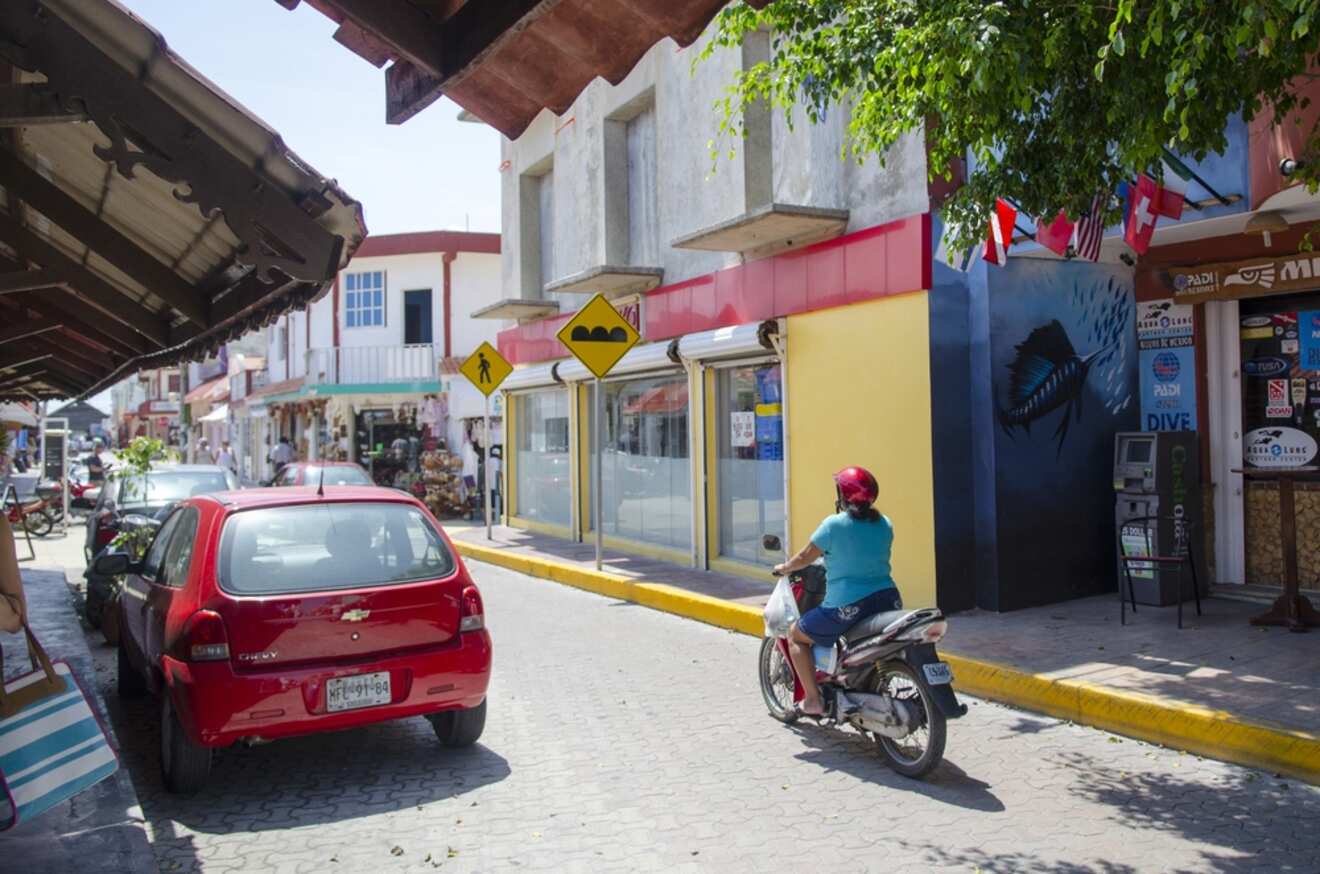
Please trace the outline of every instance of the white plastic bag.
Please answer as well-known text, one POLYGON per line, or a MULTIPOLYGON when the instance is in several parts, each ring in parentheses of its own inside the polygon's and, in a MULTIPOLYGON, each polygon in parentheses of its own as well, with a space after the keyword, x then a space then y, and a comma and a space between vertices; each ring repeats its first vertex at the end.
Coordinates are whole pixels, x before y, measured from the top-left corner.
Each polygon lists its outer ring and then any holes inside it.
POLYGON ((788 577, 780 577, 764 609, 765 633, 767 637, 781 638, 787 636, 793 623, 799 620, 800 616, 788 577))

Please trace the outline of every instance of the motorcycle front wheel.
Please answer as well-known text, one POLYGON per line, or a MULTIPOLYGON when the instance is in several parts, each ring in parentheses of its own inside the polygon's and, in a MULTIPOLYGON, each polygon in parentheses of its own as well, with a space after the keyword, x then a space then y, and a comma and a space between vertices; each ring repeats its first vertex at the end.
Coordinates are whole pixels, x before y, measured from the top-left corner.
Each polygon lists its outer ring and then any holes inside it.
POLYGON ((913 779, 924 777, 942 761, 946 740, 947 720, 935 704, 925 683, 920 680, 912 667, 904 662, 893 661, 882 664, 876 671, 870 691, 878 695, 884 695, 902 703, 915 714, 913 730, 905 737, 896 739, 877 734, 874 738, 882 753, 896 772, 913 779))
POLYGON ((798 719, 798 712, 794 703, 795 681, 791 665, 777 644, 777 638, 764 638, 758 660, 760 687, 770 716, 789 725, 798 719))

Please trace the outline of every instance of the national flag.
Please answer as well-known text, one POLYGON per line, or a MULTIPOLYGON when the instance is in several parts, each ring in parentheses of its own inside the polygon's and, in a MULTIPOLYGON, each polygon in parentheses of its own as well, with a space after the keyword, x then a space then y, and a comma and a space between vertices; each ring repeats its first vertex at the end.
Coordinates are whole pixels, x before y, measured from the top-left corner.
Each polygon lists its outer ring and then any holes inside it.
POLYGON ((1104 234, 1104 208, 1107 197, 1099 194, 1093 200, 1090 211, 1080 218, 1075 226, 1071 243, 1075 256, 1091 262, 1098 261, 1104 234))
POLYGON ((1187 190, 1193 174, 1191 170, 1169 150, 1165 148, 1162 159, 1163 179, 1160 189, 1158 214, 1174 219, 1180 219, 1185 203, 1187 190))
POLYGON ((1005 266, 1018 211, 1003 198, 996 198, 995 211, 990 220, 989 234, 985 244, 983 259, 999 266, 1005 266))
POLYGON ((1043 217, 1036 219, 1036 242, 1062 257, 1066 255, 1074 233, 1075 224, 1069 221, 1065 211, 1061 209, 1053 221, 1047 224, 1043 217))
POLYGON ((1126 220, 1125 241, 1138 255, 1144 255, 1149 248, 1158 216, 1159 187, 1155 181, 1145 174, 1139 174, 1134 190, 1131 190, 1131 198, 1126 220))

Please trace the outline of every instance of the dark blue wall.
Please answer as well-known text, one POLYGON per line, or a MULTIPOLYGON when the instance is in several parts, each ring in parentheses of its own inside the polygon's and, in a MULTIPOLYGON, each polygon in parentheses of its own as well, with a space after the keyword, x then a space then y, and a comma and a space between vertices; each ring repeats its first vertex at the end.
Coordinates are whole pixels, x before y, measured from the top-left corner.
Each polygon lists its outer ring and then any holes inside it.
POLYGON ((935 262, 930 296, 932 404, 938 602, 945 609, 1011 610, 1114 590, 1114 553, 1111 460, 1114 433, 1139 428, 1133 294, 1130 269, 1121 266, 1015 258, 1003 269, 978 261, 964 274, 935 262), (1034 330, 1057 320, 1079 359, 1092 355, 1085 379, 1065 395, 1071 403, 1033 417, 1029 431, 1018 425, 1005 429, 1000 412, 1011 408, 1010 367, 1034 330), (1066 409, 1071 419, 1062 443, 1055 433, 1066 409))

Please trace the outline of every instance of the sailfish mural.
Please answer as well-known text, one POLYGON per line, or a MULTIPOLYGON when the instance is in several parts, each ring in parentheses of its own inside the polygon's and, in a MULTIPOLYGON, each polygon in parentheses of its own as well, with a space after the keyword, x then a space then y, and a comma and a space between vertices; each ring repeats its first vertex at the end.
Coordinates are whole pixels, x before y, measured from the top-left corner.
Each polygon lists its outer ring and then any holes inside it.
POLYGON ((1009 407, 1000 407, 996 390, 996 410, 999 422, 1007 435, 1012 436, 1014 426, 1029 434, 1031 424, 1059 407, 1064 407, 1064 413, 1053 435, 1057 439, 1056 458, 1060 456, 1074 412, 1079 424, 1082 419, 1082 399, 1091 367, 1117 345, 1117 339, 1088 355, 1078 356, 1063 325, 1057 319, 1034 329, 1022 343, 1017 344, 1015 359, 1007 366, 1010 372, 1009 407))

